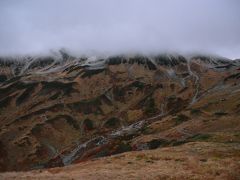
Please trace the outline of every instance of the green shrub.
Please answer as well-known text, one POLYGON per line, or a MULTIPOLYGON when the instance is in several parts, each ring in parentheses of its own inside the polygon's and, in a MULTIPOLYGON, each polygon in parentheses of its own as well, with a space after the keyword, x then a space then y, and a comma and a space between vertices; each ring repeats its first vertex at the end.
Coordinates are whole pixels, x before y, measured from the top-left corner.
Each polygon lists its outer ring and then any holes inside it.
POLYGON ((146 102, 146 106, 144 111, 147 115, 151 115, 157 112, 157 110, 154 99, 152 98, 148 99, 148 101, 146 102))
POLYGON ((121 153, 125 152, 133 150, 132 149, 132 147, 127 143, 120 143, 117 147, 115 154, 121 153))
POLYGON ((189 139, 192 141, 206 141, 207 140, 212 136, 208 134, 198 134, 189 139))
POLYGON ((219 112, 215 112, 214 115, 219 116, 223 116, 228 114, 228 113, 221 111, 217 111, 219 112))
POLYGON ((93 130, 94 129, 94 125, 93 121, 87 118, 87 120, 86 118, 83 122, 83 126, 84 130, 93 130))
POLYGON ((201 110, 199 109, 191 109, 190 113, 193 115, 196 114, 197 115, 201 113, 201 110))
POLYGON ((149 143, 148 141, 148 145, 149 149, 155 149, 159 147, 167 145, 168 143, 166 140, 162 139, 155 139, 151 140, 149 143))
POLYGON ((132 85, 135 87, 136 87, 141 90, 144 88, 145 84, 144 83, 139 81, 135 81, 132 85))
POLYGON ((115 128, 119 126, 120 126, 120 120, 118 118, 114 117, 113 117, 109 119, 105 122, 104 126, 108 128, 115 128))
POLYGON ((174 118, 173 118, 175 121, 177 125, 189 120, 189 117, 183 114, 180 114, 178 115, 174 118))

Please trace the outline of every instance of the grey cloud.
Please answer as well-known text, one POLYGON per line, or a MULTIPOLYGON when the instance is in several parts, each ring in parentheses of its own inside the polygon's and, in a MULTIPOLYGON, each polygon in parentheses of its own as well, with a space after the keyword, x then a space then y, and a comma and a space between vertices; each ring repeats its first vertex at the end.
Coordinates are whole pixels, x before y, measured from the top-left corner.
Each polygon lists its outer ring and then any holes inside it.
POLYGON ((47 52, 52 49, 56 50, 63 47, 77 53, 85 53, 89 52, 104 53, 120 53, 137 52, 146 53, 166 51, 183 52, 206 52, 220 55, 232 58, 240 57, 240 1, 236 0, 40 0, 0 0, 0 54, 11 54, 42 53, 47 52))

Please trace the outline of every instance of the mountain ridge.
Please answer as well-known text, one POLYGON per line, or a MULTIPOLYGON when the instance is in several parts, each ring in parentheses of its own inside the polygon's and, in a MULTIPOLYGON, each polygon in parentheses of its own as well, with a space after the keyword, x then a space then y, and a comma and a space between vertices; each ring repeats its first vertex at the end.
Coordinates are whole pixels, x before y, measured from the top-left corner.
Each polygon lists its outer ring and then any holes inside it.
POLYGON ((233 61, 219 56, 215 56, 193 55, 184 57, 184 56, 176 54, 161 54, 153 56, 138 55, 134 55, 130 56, 124 55, 109 56, 104 58, 93 56, 89 57, 83 56, 78 58, 70 55, 64 51, 59 51, 61 52, 59 56, 54 56, 50 55, 44 56, 18 56, 12 57, 10 56, 0 57, 0 65, 3 66, 10 67, 13 75, 21 75, 29 70, 33 72, 39 69, 41 70, 54 68, 61 66, 68 66, 72 65, 75 66, 79 65, 80 66, 84 66, 93 69, 100 69, 107 65, 111 65, 123 63, 127 63, 132 64, 132 63, 145 64, 151 68, 156 68, 155 65, 160 65, 173 66, 178 64, 178 63, 190 61, 199 61, 211 67, 219 66, 219 68, 222 68, 230 66, 234 66, 238 62, 237 60, 233 61))
POLYGON ((240 112, 239 107, 239 66, 236 62, 227 59, 197 56, 191 59, 180 56, 158 56, 154 57, 142 56, 133 56, 129 57, 115 56, 104 59, 95 57, 75 59, 65 54, 65 61, 41 58, 36 60, 28 59, 25 64, 4 63, 0 61, 1 77, 6 76, 0 83, 0 133, 1 153, 0 170, 4 171, 37 169, 62 166, 129 151, 138 151, 178 145, 193 141, 197 135, 212 133, 215 138, 215 133, 224 131, 227 127, 234 134, 230 137, 237 135, 239 124, 238 117, 240 112))

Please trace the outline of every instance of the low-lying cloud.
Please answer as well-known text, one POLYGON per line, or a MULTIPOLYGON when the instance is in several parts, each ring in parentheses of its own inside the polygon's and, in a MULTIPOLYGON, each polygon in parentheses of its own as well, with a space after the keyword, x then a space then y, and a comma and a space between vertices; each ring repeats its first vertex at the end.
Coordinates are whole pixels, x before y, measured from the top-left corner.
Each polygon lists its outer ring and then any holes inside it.
POLYGON ((40 0, 0 0, 0 55, 6 55, 11 54, 42 53, 64 48, 76 53, 108 53, 112 54, 117 53, 129 53, 133 52, 148 53, 153 53, 165 51, 185 53, 196 52, 203 52, 217 54, 231 58, 240 58, 240 1, 236 0, 40 0))

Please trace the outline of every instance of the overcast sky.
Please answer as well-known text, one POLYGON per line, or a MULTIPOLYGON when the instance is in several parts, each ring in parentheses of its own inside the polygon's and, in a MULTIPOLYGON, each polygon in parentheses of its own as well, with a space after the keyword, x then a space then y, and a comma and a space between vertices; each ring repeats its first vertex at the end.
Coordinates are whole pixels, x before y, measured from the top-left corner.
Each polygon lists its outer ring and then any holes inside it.
POLYGON ((181 52, 206 52, 220 55, 231 58, 240 58, 240 0, 0 0, 0 55, 13 54, 38 53, 42 53, 63 48, 79 53, 125 53, 134 52, 147 53, 167 51, 181 52))

